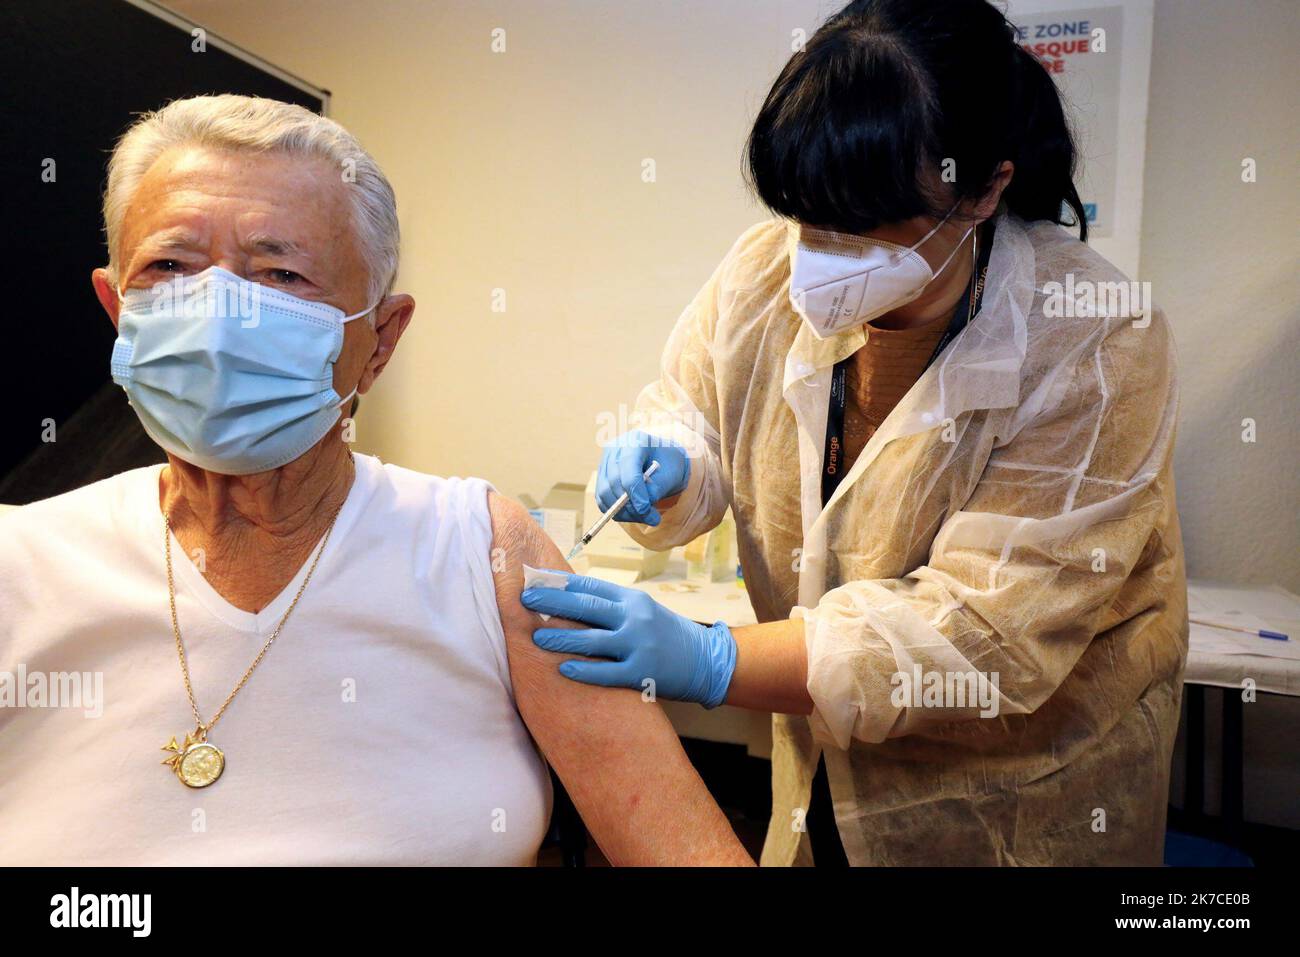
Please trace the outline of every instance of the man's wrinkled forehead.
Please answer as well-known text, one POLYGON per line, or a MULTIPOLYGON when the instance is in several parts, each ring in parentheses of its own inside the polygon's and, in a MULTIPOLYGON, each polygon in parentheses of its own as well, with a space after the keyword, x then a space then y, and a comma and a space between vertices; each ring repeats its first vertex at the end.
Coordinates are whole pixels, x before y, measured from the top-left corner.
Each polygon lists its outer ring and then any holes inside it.
MULTIPOLYGON (((190 217, 196 220, 194 224, 180 223, 160 228, 144 237, 152 250, 160 252, 180 252, 204 249, 210 244, 208 224, 202 217, 190 217)), ((300 241, 284 233, 253 229, 245 231, 241 245, 246 251, 274 257, 312 256, 311 250, 300 241)))
POLYGON ((274 153, 254 154, 193 148, 171 150, 159 157, 142 178, 128 206, 123 226, 123 254, 128 256, 144 240, 161 251, 205 247, 212 242, 214 231, 236 229, 248 250, 277 255, 308 252, 322 257, 344 237, 350 236, 346 188, 337 173, 325 159, 274 153))

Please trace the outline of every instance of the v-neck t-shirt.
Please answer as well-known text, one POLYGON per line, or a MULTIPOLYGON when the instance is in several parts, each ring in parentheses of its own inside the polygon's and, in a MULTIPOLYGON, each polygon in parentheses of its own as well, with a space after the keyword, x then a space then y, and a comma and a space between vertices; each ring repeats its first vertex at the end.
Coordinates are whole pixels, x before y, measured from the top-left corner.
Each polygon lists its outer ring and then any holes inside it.
MULTIPOLYGON (((169 613, 158 466, 138 469, 0 516, 0 865, 532 864, 550 818, 549 774, 515 706, 491 568, 491 524, 483 480, 433 477, 356 455, 356 476, 312 579, 277 640, 208 737, 225 755, 225 773, 207 789, 187 788, 163 762, 172 735, 180 742, 195 723, 185 691, 169 613)), ((315 551, 277 597, 255 615, 222 599, 174 537, 171 542, 178 618, 198 706, 207 723, 245 672, 297 594, 315 551)))

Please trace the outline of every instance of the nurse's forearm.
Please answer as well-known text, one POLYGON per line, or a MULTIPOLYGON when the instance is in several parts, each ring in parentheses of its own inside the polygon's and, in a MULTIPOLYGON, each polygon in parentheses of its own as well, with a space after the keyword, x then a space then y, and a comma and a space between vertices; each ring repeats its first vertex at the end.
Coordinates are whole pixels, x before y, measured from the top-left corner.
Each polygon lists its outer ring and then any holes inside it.
POLYGON ((737 645, 736 665, 726 698, 727 704, 748 709, 776 713, 808 715, 813 711, 813 702, 807 690, 807 656, 803 621, 787 620, 731 629, 737 645))

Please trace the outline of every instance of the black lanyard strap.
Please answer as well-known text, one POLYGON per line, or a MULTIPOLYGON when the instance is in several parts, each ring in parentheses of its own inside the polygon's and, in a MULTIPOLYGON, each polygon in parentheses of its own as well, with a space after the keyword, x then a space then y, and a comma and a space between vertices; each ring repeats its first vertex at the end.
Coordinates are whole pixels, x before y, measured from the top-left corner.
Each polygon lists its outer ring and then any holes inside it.
MULTIPOLYGON (((823 508, 831 498, 844 476, 844 445, 847 367, 853 359, 852 355, 835 364, 832 371, 821 488, 823 508)), ((976 241, 981 246, 976 267, 973 271, 964 294, 960 297, 944 333, 926 364, 927 369, 977 313, 981 305, 993 243, 995 224, 990 220, 985 225, 987 231, 981 243, 977 227, 976 241)))

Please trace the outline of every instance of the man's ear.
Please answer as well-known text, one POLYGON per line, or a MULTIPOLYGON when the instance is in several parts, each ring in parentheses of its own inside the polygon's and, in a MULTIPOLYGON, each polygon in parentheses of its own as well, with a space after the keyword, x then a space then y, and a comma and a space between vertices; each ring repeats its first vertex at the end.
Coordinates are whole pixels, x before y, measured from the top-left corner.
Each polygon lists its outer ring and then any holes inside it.
POLYGON ((101 267, 93 270, 92 275, 92 283, 97 299, 108 315, 115 329, 118 327, 120 304, 115 286, 106 268, 101 267))
POLYGON ((406 293, 387 296, 376 308, 375 333, 378 340, 374 351, 367 363, 358 383, 358 393, 367 392, 393 355, 399 340, 412 319, 415 306, 414 298, 406 293))

